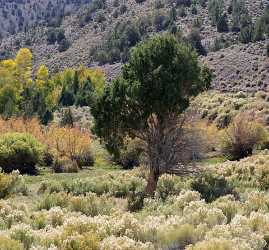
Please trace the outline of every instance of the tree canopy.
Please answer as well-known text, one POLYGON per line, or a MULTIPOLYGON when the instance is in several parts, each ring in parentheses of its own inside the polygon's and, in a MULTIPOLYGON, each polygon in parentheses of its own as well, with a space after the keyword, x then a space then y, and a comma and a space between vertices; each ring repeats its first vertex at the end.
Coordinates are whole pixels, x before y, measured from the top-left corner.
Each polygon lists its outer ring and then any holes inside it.
MULTIPOLYGON (((128 63, 122 67, 122 74, 106 87, 104 94, 99 97, 93 110, 93 114, 96 122, 95 127, 95 131, 107 144, 108 149, 115 153, 117 148, 122 142, 125 136, 137 137, 146 142, 147 147, 151 147, 154 142, 153 137, 156 130, 163 136, 167 127, 167 122, 172 116, 175 117, 183 113, 189 105, 190 97, 195 96, 200 92, 208 88, 211 78, 209 71, 201 68, 198 62, 197 55, 190 46, 182 42, 178 42, 174 36, 169 34, 155 36, 141 43, 132 50, 128 63)), ((163 146, 160 140, 159 150, 163 146)), ((158 163, 150 162, 154 165, 158 165, 158 163)), ((150 152, 153 154, 159 153, 157 152, 150 152)))

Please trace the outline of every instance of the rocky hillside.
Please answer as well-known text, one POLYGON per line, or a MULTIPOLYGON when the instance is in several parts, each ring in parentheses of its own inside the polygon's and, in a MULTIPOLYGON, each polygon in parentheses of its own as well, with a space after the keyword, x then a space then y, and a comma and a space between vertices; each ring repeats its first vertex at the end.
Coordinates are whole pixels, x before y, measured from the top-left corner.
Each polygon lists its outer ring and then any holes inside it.
POLYGON ((6 37, 17 33, 22 31, 26 31, 37 25, 43 25, 54 26, 59 24, 65 16, 69 15, 83 5, 92 1, 90 0, 56 0, 58 1, 50 0, 0 0, 0 37, 6 37))
POLYGON ((101 65, 107 73, 108 78, 112 78, 120 71, 121 65, 125 60, 131 47, 153 33, 168 31, 179 33, 184 37, 189 40, 201 55, 201 60, 207 63, 213 70, 216 76, 213 84, 214 88, 224 91, 254 91, 267 88, 268 80, 267 34, 263 35, 261 39, 256 39, 256 32, 260 18, 263 14, 268 3, 264 0, 231 0, 227 1, 217 0, 108 0, 59 0, 55 1, 43 0, 14 0, 6 1, 0 0, 0 31, 2 35, 2 41, 0 47, 0 59, 15 54, 20 47, 29 47, 33 52, 35 65, 46 64, 53 73, 66 67, 76 67, 81 64, 88 65, 101 65), (222 14, 214 26, 214 17, 211 6, 214 1, 221 4, 222 14), (250 32, 254 33, 249 39, 250 32))

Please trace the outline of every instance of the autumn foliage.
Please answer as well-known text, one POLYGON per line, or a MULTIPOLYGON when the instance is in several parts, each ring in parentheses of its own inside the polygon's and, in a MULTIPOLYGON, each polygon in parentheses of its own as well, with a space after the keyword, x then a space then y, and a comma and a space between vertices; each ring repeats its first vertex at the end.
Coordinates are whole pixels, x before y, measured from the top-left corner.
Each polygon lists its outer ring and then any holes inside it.
POLYGON ((82 154, 90 150, 91 136, 90 131, 86 129, 82 129, 78 127, 60 127, 55 124, 51 124, 50 126, 46 127, 40 124, 37 118, 26 120, 22 118, 13 118, 6 120, 0 119, 0 133, 3 134, 13 132, 24 133, 28 133, 32 135, 48 149, 56 158, 65 157, 70 159, 74 159, 78 155, 82 154))

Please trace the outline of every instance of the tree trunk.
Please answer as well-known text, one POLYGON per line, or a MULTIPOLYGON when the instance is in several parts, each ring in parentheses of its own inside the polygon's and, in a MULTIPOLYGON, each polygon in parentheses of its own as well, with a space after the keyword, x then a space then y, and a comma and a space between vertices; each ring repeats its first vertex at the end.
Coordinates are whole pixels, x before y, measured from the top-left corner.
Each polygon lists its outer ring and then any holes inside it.
POLYGON ((145 189, 145 193, 150 196, 153 196, 155 191, 156 191, 158 181, 159 177, 159 174, 154 171, 154 169, 150 168, 150 169, 147 185, 145 189))

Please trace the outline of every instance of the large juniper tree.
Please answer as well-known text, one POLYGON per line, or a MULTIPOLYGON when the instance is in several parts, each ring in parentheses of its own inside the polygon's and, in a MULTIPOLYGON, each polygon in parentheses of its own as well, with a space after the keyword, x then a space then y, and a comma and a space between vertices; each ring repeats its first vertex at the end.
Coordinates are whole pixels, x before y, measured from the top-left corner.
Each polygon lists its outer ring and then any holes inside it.
POLYGON ((149 194, 153 194, 156 188, 157 182, 160 175, 168 172, 173 168, 180 166, 180 160, 178 148, 185 146, 181 142, 182 134, 179 129, 180 125, 177 118, 186 110, 189 105, 189 99, 208 87, 211 79, 210 75, 208 70, 201 69, 198 63, 197 54, 187 45, 183 43, 179 43, 174 36, 166 34, 167 35, 156 36, 140 44, 132 50, 128 63, 122 67, 122 74, 107 86, 102 96, 100 96, 92 110, 93 115, 95 119, 95 132, 105 141, 107 146, 111 151, 115 149, 122 143, 125 136, 137 137, 145 142, 145 149, 148 157, 149 173, 148 184, 145 191, 149 194))

